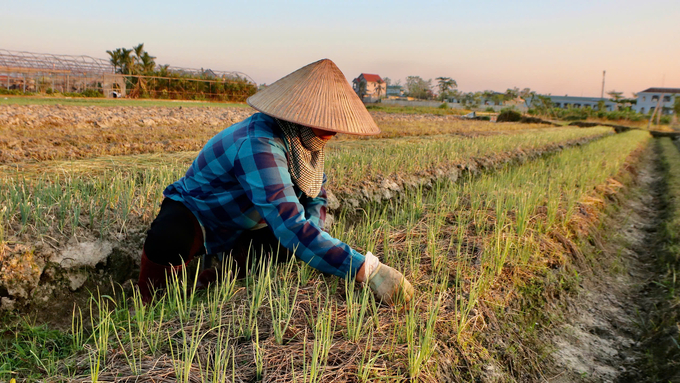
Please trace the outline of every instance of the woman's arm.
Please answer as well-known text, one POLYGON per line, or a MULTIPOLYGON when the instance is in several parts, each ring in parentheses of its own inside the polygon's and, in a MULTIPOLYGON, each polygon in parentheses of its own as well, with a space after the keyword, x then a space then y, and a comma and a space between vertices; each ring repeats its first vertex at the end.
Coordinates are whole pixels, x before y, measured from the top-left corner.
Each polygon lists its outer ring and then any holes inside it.
POLYGON ((255 207, 270 227, 283 246, 294 252, 296 256, 318 270, 345 278, 353 278, 358 270, 363 265, 365 257, 346 244, 322 231, 320 225, 313 221, 321 219, 321 199, 314 204, 319 210, 319 215, 307 217, 304 208, 297 198, 289 172, 284 148, 271 138, 247 138, 242 141, 234 162, 234 173, 238 181, 255 207))
MULTIPOLYGON (((304 208, 306 219, 312 222, 322 230, 325 230, 326 211, 328 202, 325 187, 322 186, 318 196, 313 198, 304 195, 300 201, 300 202, 304 208)), ((323 185, 326 183, 326 176, 324 173, 323 180, 323 185)))

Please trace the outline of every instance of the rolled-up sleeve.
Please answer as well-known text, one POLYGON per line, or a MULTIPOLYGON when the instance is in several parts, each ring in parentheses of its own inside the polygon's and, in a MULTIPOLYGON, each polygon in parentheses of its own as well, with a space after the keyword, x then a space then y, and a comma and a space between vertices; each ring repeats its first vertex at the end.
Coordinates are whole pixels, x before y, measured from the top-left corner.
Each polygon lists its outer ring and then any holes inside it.
POLYGON ((242 141, 234 162, 234 174, 250 200, 284 247, 295 252, 296 256, 314 268, 344 278, 353 277, 364 262, 364 256, 322 230, 322 209, 325 214, 325 197, 320 196, 307 203, 308 213, 296 195, 289 172, 285 150, 278 142, 268 138, 247 138, 242 141))

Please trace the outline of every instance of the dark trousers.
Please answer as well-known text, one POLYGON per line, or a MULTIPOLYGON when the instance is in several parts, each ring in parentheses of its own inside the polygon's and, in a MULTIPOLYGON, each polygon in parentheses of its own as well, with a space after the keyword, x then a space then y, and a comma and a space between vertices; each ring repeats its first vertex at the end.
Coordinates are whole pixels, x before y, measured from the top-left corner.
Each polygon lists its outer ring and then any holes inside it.
MULTIPOLYGON (((188 262, 195 257, 206 253, 202 230, 197 220, 192 212, 180 202, 165 198, 163 201, 158 215, 152 223, 147 235, 144 247, 145 254, 150 261, 164 266, 171 265, 176 266, 188 262)), ((233 266, 238 267, 238 277, 244 277, 247 270, 255 263, 266 261, 284 262, 290 259, 292 254, 281 245, 268 226, 262 229, 251 231, 244 231, 237 239, 231 251, 225 253, 223 261, 233 262, 233 266)))

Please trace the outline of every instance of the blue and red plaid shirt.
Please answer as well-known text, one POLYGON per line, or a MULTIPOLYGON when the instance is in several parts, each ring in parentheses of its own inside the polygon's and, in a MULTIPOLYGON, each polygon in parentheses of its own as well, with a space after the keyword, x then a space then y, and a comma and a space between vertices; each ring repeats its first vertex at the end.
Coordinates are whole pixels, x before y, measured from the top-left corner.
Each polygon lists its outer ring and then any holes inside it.
POLYGON ((208 141, 188 170, 184 177, 167 187, 162 193, 168 198, 181 202, 192 211, 203 228, 206 251, 210 254, 230 251, 241 233, 266 223, 285 248, 295 251, 295 255, 315 269, 342 277, 353 277, 364 262, 364 256, 323 230, 327 203, 325 188, 316 198, 308 198, 292 181, 288 168, 287 149, 282 138, 282 133, 273 117, 260 113, 256 114, 222 131, 208 141))

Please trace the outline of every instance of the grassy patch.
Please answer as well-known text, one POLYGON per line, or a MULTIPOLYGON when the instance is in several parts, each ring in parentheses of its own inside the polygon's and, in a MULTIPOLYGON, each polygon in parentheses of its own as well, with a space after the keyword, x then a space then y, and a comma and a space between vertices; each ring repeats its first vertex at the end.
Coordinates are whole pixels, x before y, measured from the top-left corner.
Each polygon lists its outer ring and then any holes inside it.
POLYGON ((73 339, 69 333, 51 329, 44 325, 36 325, 27 318, 5 317, 3 321, 2 332, 0 343, 5 351, 0 351, 0 376, 8 377, 15 376, 23 377, 31 380, 46 376, 70 375, 70 371, 75 371, 76 361, 68 358, 78 352, 79 348, 73 346, 73 339))

